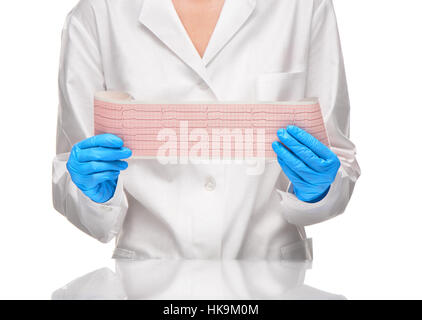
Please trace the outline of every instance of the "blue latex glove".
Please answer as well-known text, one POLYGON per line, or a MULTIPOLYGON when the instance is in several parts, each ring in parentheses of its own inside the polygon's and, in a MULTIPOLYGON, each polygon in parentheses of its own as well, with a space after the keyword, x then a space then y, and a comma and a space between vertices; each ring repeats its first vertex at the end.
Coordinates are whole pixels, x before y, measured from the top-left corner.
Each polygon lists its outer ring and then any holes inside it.
POLYGON ((128 163, 120 160, 130 158, 132 154, 130 149, 123 147, 123 141, 117 136, 110 134, 104 134, 91 137, 82 141, 73 146, 67 164, 67 168, 74 183, 85 195, 95 202, 100 203, 106 202, 112 198, 115 192, 120 171, 127 169, 128 163))
POLYGON ((278 157, 278 161, 284 172, 293 184, 295 196, 303 202, 314 203, 320 201, 327 195, 331 185, 334 181, 341 164, 337 156, 326 146, 307 132, 295 126, 288 126, 287 129, 280 129, 277 134, 281 142, 275 141, 273 144, 273 148, 278 157))

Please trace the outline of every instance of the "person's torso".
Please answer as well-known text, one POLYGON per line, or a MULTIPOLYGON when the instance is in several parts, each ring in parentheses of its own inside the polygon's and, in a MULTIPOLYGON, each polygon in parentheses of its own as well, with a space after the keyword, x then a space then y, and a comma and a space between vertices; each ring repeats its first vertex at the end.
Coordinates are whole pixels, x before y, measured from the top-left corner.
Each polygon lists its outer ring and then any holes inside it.
MULTIPOLYGON (((96 18, 99 46, 103 67, 106 89, 129 92, 136 100, 149 101, 285 101, 305 98, 306 76, 309 39, 315 0, 227 0, 203 58, 199 56, 182 25, 170 0, 99 0, 92 2, 96 18)), ((155 160, 130 160, 129 169, 121 175, 129 202, 129 211, 117 242, 116 257, 152 258, 157 257, 212 258, 280 258, 281 248, 297 242, 307 246, 303 229, 289 224, 283 218, 276 189, 286 190, 289 182, 276 161, 267 163, 261 175, 248 175, 249 164, 196 165, 192 164, 162 165, 155 160)))

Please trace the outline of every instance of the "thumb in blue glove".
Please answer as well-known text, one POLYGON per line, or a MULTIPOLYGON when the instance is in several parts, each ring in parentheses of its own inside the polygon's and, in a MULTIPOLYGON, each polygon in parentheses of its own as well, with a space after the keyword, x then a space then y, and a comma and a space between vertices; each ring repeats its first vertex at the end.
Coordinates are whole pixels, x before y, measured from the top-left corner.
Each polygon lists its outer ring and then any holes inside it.
POLYGON ((72 149, 66 166, 74 183, 85 195, 95 202, 100 203, 104 203, 111 199, 114 195, 116 188, 120 171, 127 169, 128 163, 120 160, 126 159, 131 157, 132 153, 130 149, 123 147, 123 140, 116 136, 111 134, 104 134, 91 137, 74 145, 72 149))
POLYGON ((326 146, 310 134, 296 126, 288 126, 287 129, 280 129, 277 134, 280 141, 275 141, 272 146, 278 158, 278 161, 284 172, 292 183, 295 195, 299 200, 310 203, 315 203, 321 201, 328 193, 331 185, 334 181, 341 164, 337 156, 326 146))

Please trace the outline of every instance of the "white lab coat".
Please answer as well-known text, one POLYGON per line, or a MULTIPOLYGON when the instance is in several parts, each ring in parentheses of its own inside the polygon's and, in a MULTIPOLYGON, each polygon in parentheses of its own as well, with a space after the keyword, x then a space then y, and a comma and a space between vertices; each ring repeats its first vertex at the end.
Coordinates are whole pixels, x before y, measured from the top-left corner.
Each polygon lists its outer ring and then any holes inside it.
POLYGON ((293 257, 311 258, 312 242, 306 239, 304 226, 318 223, 338 215, 345 210, 360 172, 355 156, 355 147, 349 139, 349 99, 335 15, 331 0, 227 0, 213 35, 202 60, 196 51, 182 25, 170 0, 82 0, 69 15, 64 28, 59 81, 60 95, 57 140, 57 155, 53 164, 53 195, 55 208, 79 228, 102 242, 107 242, 117 236, 114 257, 118 258, 285 259, 293 257), (69 152, 74 144, 93 135, 93 94, 103 90, 128 91, 136 100, 153 101, 282 101, 316 97, 320 99, 333 151, 339 156, 342 166, 327 196, 320 203, 310 204, 299 201, 292 192, 289 181, 276 161, 267 165, 262 175, 248 175, 246 164, 161 165, 158 161, 134 159, 129 161, 129 169, 120 176, 115 196, 105 204, 94 203, 73 184, 66 169, 69 152))

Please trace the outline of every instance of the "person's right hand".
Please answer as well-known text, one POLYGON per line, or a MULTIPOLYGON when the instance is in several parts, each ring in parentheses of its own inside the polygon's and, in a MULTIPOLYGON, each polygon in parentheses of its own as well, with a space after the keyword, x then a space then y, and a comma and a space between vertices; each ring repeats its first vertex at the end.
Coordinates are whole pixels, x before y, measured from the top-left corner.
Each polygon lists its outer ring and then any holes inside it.
POLYGON ((127 169, 128 163, 120 160, 130 158, 132 154, 131 150, 123 146, 123 140, 112 134, 104 134, 91 137, 76 144, 72 149, 66 166, 74 183, 85 195, 95 202, 100 203, 104 203, 111 199, 114 195, 120 171, 127 169))

